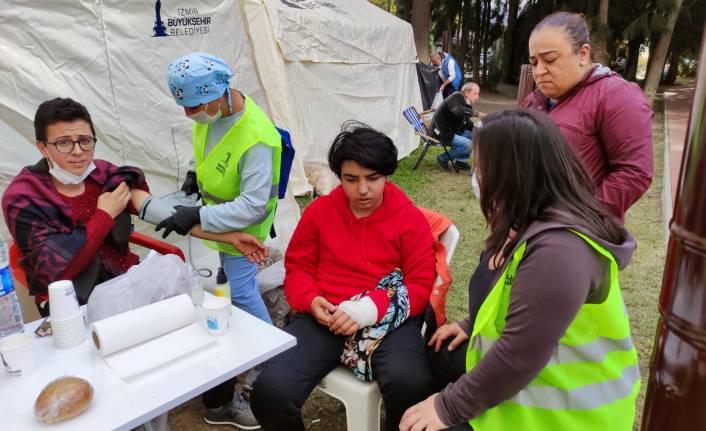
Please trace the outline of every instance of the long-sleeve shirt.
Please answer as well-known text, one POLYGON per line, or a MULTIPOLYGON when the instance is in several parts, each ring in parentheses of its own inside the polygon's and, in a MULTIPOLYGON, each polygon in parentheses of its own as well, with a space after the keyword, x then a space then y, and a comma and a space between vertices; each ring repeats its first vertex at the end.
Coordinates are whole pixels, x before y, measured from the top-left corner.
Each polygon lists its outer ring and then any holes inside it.
MULTIPOLYGON (((498 341, 475 367, 441 391, 435 402, 435 408, 441 420, 448 425, 466 422, 504 401, 511 398, 530 383, 548 363, 558 343, 582 306, 587 303, 601 303, 611 287, 606 277, 609 266, 608 261, 596 252, 581 238, 561 226, 538 223, 529 229, 526 235, 527 247, 513 282, 505 327, 498 341)), ((493 279, 473 276, 472 281, 482 280, 490 286, 469 286, 469 300, 470 318, 458 323, 466 332, 470 333, 479 308, 484 299, 476 296, 487 295, 504 268, 493 273, 493 279)), ((627 265, 635 247, 635 239, 625 232, 622 244, 614 244, 596 237, 585 229, 574 228, 591 237, 613 255, 621 269, 627 265)))
MULTIPOLYGON (((217 205, 204 206, 200 210, 201 226, 204 231, 213 232, 227 232, 244 228, 260 222, 267 217, 267 204, 269 200, 272 186, 272 149, 264 144, 256 144, 245 152, 241 157, 238 166, 238 170, 241 177, 240 190, 240 195, 230 202, 217 205)), ((216 146, 230 129, 240 118, 247 106, 242 111, 216 121, 210 125, 205 150, 204 157, 216 146)))

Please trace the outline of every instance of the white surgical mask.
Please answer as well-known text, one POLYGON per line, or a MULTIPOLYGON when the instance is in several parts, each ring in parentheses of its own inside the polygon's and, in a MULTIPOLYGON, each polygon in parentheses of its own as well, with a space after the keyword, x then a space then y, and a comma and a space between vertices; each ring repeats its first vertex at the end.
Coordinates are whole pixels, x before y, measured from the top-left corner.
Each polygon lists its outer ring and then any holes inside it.
POLYGON ((198 123, 203 124, 209 124, 221 118, 222 115, 221 110, 221 101, 219 98, 219 104, 217 112, 213 115, 208 114, 207 110, 208 106, 203 110, 189 116, 190 119, 198 123))
POLYGON ((47 155, 48 158, 53 166, 49 168, 49 173, 58 181, 63 184, 68 185, 73 185, 82 183, 90 174, 96 167, 93 161, 88 165, 84 172, 80 175, 76 175, 62 168, 54 161, 47 155))

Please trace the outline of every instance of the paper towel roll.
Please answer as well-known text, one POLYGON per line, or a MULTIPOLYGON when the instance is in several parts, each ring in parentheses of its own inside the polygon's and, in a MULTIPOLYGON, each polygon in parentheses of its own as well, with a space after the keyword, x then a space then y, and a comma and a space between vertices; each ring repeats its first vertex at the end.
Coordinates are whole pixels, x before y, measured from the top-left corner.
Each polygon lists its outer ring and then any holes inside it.
POLYGON ((195 319, 195 311, 190 298, 185 293, 177 296, 145 306, 98 321, 91 324, 91 331, 94 344, 103 357, 153 339, 191 324, 195 319))

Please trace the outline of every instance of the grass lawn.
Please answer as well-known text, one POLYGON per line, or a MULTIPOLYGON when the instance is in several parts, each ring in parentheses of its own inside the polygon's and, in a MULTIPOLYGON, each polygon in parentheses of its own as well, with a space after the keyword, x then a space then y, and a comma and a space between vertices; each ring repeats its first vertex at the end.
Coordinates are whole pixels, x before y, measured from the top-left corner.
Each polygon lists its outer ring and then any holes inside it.
MULTIPOLYGON (((637 407, 641 413, 657 319, 657 306, 666 252, 663 231, 661 205, 663 153, 664 143, 662 110, 660 106, 656 111, 654 120, 655 164, 655 174, 652 186, 639 202, 632 207, 627 216, 626 227, 637 238, 638 248, 630 264, 620 275, 621 286, 632 324, 632 335, 639 354, 643 385, 637 407)), ((478 202, 471 193, 469 172, 449 173, 441 171, 434 160, 439 152, 430 151, 416 172, 412 170, 420 149, 401 161, 399 169, 391 179, 402 188, 417 205, 433 209, 447 215, 455 222, 461 233, 461 239, 456 249, 451 266, 454 282, 448 297, 447 310, 450 319, 460 319, 466 316, 468 305, 467 283, 477 264, 487 230, 478 202)), ((319 403, 325 399, 312 403, 318 406, 309 413, 317 412, 322 421, 321 428, 315 426, 310 429, 337 429, 324 426, 325 411, 319 403)), ((329 398, 333 404, 339 403, 329 398)))
MULTIPOLYGON (((655 178, 651 188, 627 214, 627 227, 637 239, 638 248, 629 267, 620 274, 621 288, 631 318, 633 338, 639 353, 643 384, 638 404, 638 410, 641 416, 643 396, 647 381, 649 360, 652 349, 657 319, 657 305, 666 253, 661 212, 662 166, 664 142, 662 106, 655 108, 654 129, 655 155, 655 178)), ((454 280, 447 303, 449 319, 460 319, 466 316, 468 300, 467 283, 476 266, 487 230, 477 201, 472 195, 468 172, 450 173, 441 171, 434 160, 439 151, 431 150, 417 171, 411 169, 419 153, 420 149, 401 161, 400 166, 392 181, 401 186, 416 204, 441 212, 452 218, 462 234, 451 265, 454 280)), ((307 429, 314 431, 345 430, 345 410, 340 402, 315 390, 305 405, 303 414, 307 429)), ((173 429, 210 429, 199 419, 203 409, 197 399, 177 409, 172 418, 173 429)), ((309 202, 309 198, 299 198, 299 202, 303 207, 309 202)))

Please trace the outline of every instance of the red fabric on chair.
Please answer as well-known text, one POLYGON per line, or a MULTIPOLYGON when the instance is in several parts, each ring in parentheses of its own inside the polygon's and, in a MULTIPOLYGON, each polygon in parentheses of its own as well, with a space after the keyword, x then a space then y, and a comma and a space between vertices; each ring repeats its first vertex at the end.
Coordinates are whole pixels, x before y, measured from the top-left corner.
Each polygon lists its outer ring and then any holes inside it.
MULTIPOLYGON (((185 257, 181 249, 173 245, 134 231, 130 236, 129 241, 130 243, 154 250, 164 255, 169 254, 177 255, 183 261, 185 261, 185 257)), ((28 284, 26 277, 26 273, 20 262, 22 258, 22 254, 20 250, 13 240, 9 246, 9 252, 10 268, 15 279, 18 283, 27 288, 28 284)), ((35 303, 38 304, 49 299, 47 295, 35 295, 35 303)))
POLYGON ((447 322, 446 311, 446 299, 448 292, 453 280, 449 267, 446 261, 447 251, 443 243, 439 241, 440 236, 454 223, 451 219, 440 213, 422 207, 418 207, 426 219, 430 226, 434 242, 433 246, 435 258, 435 268, 437 276, 441 278, 441 283, 435 285, 430 296, 430 304, 434 311, 437 326, 441 326, 447 322))
POLYGON ((182 261, 186 261, 185 257, 181 249, 176 246, 137 232, 132 232, 129 241, 130 243, 154 250, 164 255, 169 254, 174 254, 181 258, 182 261))

